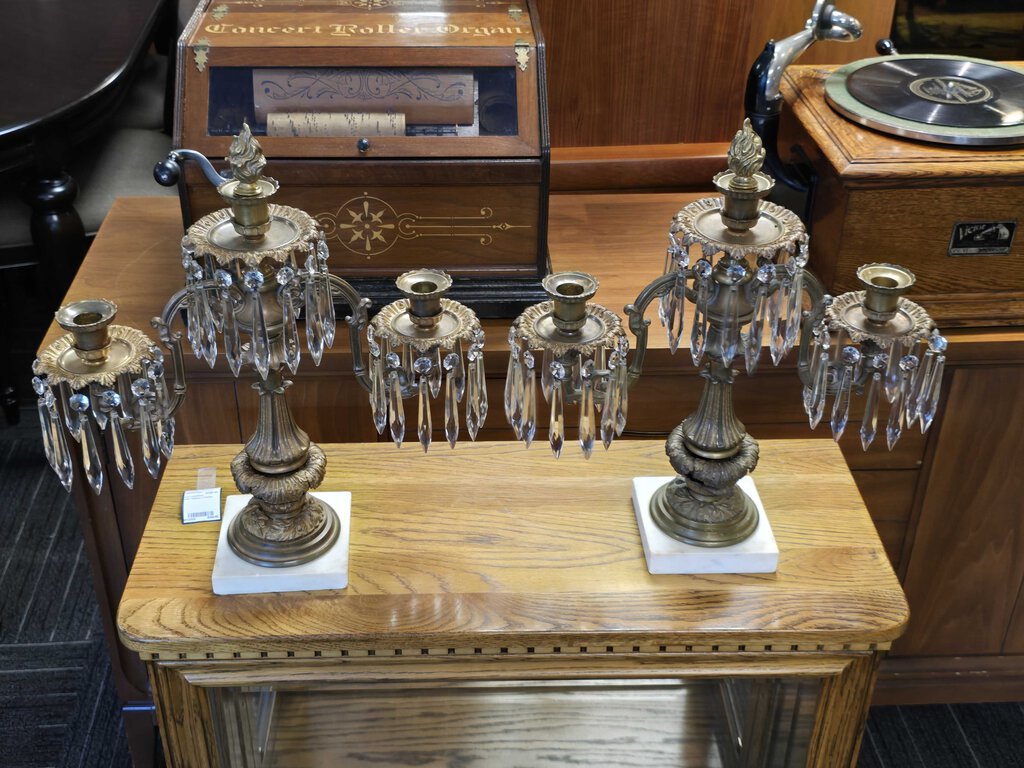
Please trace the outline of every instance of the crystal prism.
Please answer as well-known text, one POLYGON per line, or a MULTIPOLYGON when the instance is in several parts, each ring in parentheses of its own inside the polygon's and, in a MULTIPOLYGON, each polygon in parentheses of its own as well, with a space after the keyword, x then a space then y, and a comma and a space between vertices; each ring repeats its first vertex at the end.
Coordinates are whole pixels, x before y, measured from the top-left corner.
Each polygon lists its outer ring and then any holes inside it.
POLYGON ((82 451, 82 465, 87 480, 90 486, 97 495, 101 494, 103 483, 103 469, 98 447, 95 426, 89 414, 91 408, 89 398, 81 393, 70 396, 69 403, 70 409, 76 413, 79 426, 82 451))
POLYGON ((471 346, 467 356, 468 360, 467 367, 466 412, 466 426, 472 440, 476 439, 481 423, 479 411, 478 380, 476 370, 479 362, 477 351, 471 346))
POLYGON ((802 288, 803 272, 799 267, 795 267, 789 291, 786 320, 784 330, 784 356, 792 349, 796 342, 799 332, 803 309, 802 304, 802 288))
POLYGON ((588 361, 581 371, 582 389, 579 413, 579 422, 578 426, 579 442, 585 459, 589 459, 593 451, 595 438, 595 424, 593 378, 593 361, 588 361))
POLYGON ((941 394, 941 387, 945 361, 945 355, 938 354, 935 359, 930 378, 920 411, 920 423, 922 434, 929 429, 935 417, 941 394))
POLYGON ((854 380, 854 372, 861 359, 861 353, 856 347, 848 346, 843 348, 841 361, 843 365, 838 384, 830 423, 834 440, 838 443, 848 422, 850 401, 854 380))
POLYGON ((391 437, 397 448, 401 446, 404 438, 405 428, 405 418, 403 400, 401 390, 401 385, 398 373, 392 372, 389 378, 388 394, 389 402, 389 424, 391 437))
POLYGON ((388 423, 387 387, 384 380, 383 369, 383 363, 380 357, 371 355, 370 364, 370 399, 373 421, 378 434, 382 434, 388 423))
POLYGON ((811 398, 811 405, 808 413, 810 429, 816 429, 823 416, 827 395, 827 388, 829 371, 828 352, 822 351, 819 355, 819 361, 817 375, 813 382, 813 388, 811 398))
POLYGON ((767 307, 766 294, 767 288, 760 284, 755 293, 751 321, 744 342, 744 354, 746 368, 748 375, 753 375, 757 368, 761 356, 763 343, 763 332, 767 307))
POLYGON ((563 380, 556 378, 552 382, 550 405, 549 436, 549 441, 553 454, 556 458, 560 457, 564 442, 564 424, 563 401, 563 380))
POLYGON ((676 280, 669 294, 669 301, 666 309, 665 324, 667 329, 670 353, 675 355, 684 332, 685 320, 685 303, 686 281, 685 273, 677 271, 676 280))
POLYGON ((711 264, 707 260, 701 259, 693 266, 694 279, 696 290, 693 318, 691 329, 691 354, 694 365, 700 365, 703 358, 707 336, 708 320, 707 311, 710 295, 710 277, 712 270, 711 264))
POLYGON ((440 347, 436 347, 433 351, 433 364, 428 375, 430 394, 431 398, 436 398, 440 394, 443 370, 440 347))
POLYGON ((860 436, 863 450, 867 450, 876 436, 877 428, 881 383, 882 376, 881 372, 876 371, 872 375, 865 401, 864 412, 860 429, 860 436))
POLYGON ((898 390, 900 386, 899 363, 900 359, 903 355, 902 343, 898 339, 894 339, 888 351, 888 362, 884 377, 884 387, 886 396, 890 403, 894 401, 898 390))
POLYGON ((76 442, 80 440, 80 425, 79 414, 70 407, 70 401, 73 394, 69 384, 65 381, 61 381, 58 386, 59 397, 59 401, 64 414, 64 421, 68 432, 76 442))
POLYGON ((315 263, 315 257, 311 256, 306 261, 306 271, 304 275, 304 300, 307 347, 313 359, 315 365, 320 365, 325 346, 324 329, 324 320, 321 313, 322 305, 319 295, 318 286, 319 282, 317 269, 315 263))
POLYGON ((278 293, 278 298, 282 313, 282 327, 281 332, 283 360, 293 374, 297 372, 300 360, 300 343, 290 281, 282 283, 281 273, 287 271, 285 278, 293 271, 286 267, 279 270, 278 280, 281 284, 278 293))
POLYGON ((767 320, 768 324, 769 348, 773 365, 777 366, 785 355, 785 328, 782 321, 782 309, 788 302, 789 277, 784 277, 779 283, 768 299, 767 320))
POLYGON ((601 412, 600 429, 601 438, 605 449, 609 448, 615 438, 616 417, 619 395, 617 369, 619 365, 617 351, 613 351, 609 359, 609 370, 601 412))
MULTIPOLYGON (((224 340, 225 354, 226 359, 233 376, 238 377, 241 369, 242 361, 242 348, 231 294, 228 289, 222 289, 221 293, 222 311, 222 332, 224 340)), ((223 271, 229 285, 231 280, 230 275, 223 271)))
POLYGON ((543 396, 546 401, 550 401, 550 392, 552 384, 551 373, 552 365, 555 361, 553 353, 550 349, 544 349, 541 367, 541 387, 543 396))
POLYGON ((536 434, 537 418, 536 379, 535 363, 533 355, 528 350, 524 353, 523 360, 526 370, 523 394, 523 406, 522 411, 523 423, 521 437, 528 449, 536 434))
POLYGON ((478 350, 479 355, 475 372, 476 380, 476 392, 478 403, 477 407, 479 415, 479 425, 482 427, 485 423, 488 412, 488 397, 484 364, 484 360, 482 354, 482 350, 478 350))
POLYGON ((111 413, 111 427, 113 450, 115 465, 122 480, 129 489, 133 488, 135 476, 134 464, 130 449, 125 436, 120 417, 111 413))
POLYGON ((901 436, 903 427, 904 413, 901 390, 896 387, 894 399, 890 403, 890 409, 886 429, 887 448, 891 451, 901 436))
POLYGON ((429 372, 427 376, 420 376, 418 384, 418 416, 417 435, 425 453, 429 450, 432 436, 432 420, 430 408, 429 386, 429 372))
POLYGON ((445 435, 451 447, 455 447, 459 433, 458 402, 456 387, 456 382, 454 374, 458 364, 459 358, 457 354, 451 353, 445 357, 443 365, 446 372, 445 381, 445 435))

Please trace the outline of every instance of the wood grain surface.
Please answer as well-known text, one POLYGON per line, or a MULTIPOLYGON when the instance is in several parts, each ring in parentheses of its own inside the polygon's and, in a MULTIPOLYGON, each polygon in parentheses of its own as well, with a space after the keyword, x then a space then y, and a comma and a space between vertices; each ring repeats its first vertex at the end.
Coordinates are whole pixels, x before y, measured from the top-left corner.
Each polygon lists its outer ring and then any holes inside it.
POLYGON ((650 576, 645 568, 630 499, 632 475, 666 474, 662 443, 624 442, 586 462, 574 455, 555 462, 547 452, 506 444, 472 444, 423 456, 381 445, 326 446, 329 470, 323 489, 353 492, 350 586, 344 591, 216 597, 209 585, 218 524, 180 524, 180 492, 194 485, 196 468, 215 465, 223 478, 234 449, 228 446, 182 446, 169 464, 121 604, 118 623, 124 643, 150 657, 183 654, 338 651, 469 652, 474 648, 600 648, 740 646, 828 647, 884 647, 901 632, 907 617, 905 601, 837 448, 822 441, 765 442, 756 481, 782 552, 777 575, 650 576))
POLYGON ((957 370, 952 378, 947 402, 961 402, 960 407, 946 409, 917 528, 914 550, 908 564, 905 585, 915 610, 907 637, 897 645, 901 655, 956 655, 968 653, 1024 653, 1024 621, 1019 593, 1024 579, 1024 549, 1019 545, 1024 532, 1019 462, 1024 450, 1024 409, 1006 393, 1019 392, 1024 385, 1024 370, 1014 367, 957 370))

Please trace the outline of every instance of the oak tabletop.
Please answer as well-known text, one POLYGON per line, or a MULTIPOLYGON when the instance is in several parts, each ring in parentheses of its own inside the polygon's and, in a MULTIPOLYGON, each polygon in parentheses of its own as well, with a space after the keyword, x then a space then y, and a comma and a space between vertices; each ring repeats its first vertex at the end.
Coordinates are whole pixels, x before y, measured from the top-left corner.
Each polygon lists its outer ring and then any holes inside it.
POLYGON ((179 446, 168 465, 122 599, 117 624, 124 644, 148 658, 229 658, 233 655, 408 654, 512 649, 671 650, 878 650, 900 635, 909 615, 906 601, 840 451, 830 440, 763 441, 755 480, 781 551, 778 573, 755 575, 652 575, 647 572, 631 501, 631 477, 671 475, 662 441, 624 441, 585 460, 574 450, 555 461, 543 444, 526 450, 514 443, 461 443, 453 450, 438 445, 425 456, 413 445, 398 450, 387 444, 325 445, 329 471, 320 491, 352 491, 349 587, 343 590, 227 596, 213 595, 210 582, 220 523, 181 524, 181 492, 194 486, 198 468, 215 467, 225 496, 233 492, 228 465, 238 446, 179 446))

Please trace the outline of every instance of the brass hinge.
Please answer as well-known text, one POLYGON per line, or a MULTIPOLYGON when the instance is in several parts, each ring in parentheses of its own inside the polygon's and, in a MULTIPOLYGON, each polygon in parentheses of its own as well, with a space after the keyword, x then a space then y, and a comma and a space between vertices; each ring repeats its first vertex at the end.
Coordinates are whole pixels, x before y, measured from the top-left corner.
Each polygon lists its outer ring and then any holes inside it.
POLYGON ((226 3, 222 3, 212 9, 212 15, 215 20, 222 20, 227 14, 228 16, 229 8, 226 3))
POLYGON ((530 49, 530 45, 528 42, 521 40, 517 40, 514 45, 516 61, 521 71, 525 72, 527 69, 529 61, 530 49))
POLYGON ((521 19, 523 11, 521 7, 517 4, 514 3, 509 6, 508 11, 508 15, 510 19, 517 22, 521 19))

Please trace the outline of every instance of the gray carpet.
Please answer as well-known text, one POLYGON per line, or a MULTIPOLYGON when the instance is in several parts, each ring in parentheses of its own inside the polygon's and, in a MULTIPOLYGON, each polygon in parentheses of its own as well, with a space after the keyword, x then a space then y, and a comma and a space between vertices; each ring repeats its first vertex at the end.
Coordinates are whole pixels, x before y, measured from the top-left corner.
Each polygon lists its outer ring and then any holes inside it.
MULTIPOLYGON (((89 572, 74 509, 43 457, 35 410, 26 410, 18 427, 0 427, 0 766, 4 768, 70 767, 87 768, 131 766, 89 572)), ((1024 768, 1024 704, 1000 704, 872 708, 857 768, 1024 768)))
POLYGON ((83 768, 131 765, 90 575, 76 516, 69 497, 49 468, 42 453, 35 411, 23 411, 19 426, 0 428, 0 765, 10 768, 53 766, 83 768))

